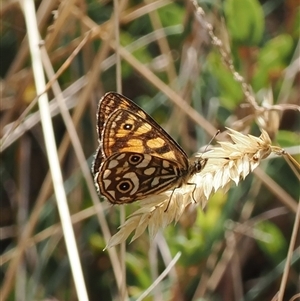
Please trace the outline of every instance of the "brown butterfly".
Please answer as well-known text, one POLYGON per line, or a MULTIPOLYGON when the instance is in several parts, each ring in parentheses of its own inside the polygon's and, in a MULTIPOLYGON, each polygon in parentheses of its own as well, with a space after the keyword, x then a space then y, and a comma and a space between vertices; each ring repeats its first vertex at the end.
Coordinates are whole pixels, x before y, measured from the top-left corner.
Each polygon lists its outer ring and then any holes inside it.
POLYGON ((208 159, 198 158, 194 160, 189 160, 185 152, 165 130, 161 127, 144 111, 129 99, 122 95, 115 92, 107 92, 99 102, 98 113, 98 125, 99 147, 97 151, 93 167, 93 171, 95 182, 101 194, 107 198, 112 204, 120 204, 129 203, 176 188, 188 183, 191 176, 201 171, 205 165, 208 159))

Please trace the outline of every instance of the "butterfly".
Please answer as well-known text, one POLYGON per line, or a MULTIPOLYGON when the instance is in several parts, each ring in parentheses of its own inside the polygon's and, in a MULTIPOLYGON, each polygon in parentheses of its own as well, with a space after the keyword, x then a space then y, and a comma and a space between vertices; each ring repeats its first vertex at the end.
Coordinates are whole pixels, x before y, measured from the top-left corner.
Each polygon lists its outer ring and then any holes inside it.
POLYGON ((206 164, 207 160, 202 158, 188 159, 187 154, 167 132, 143 110, 132 101, 126 97, 116 92, 108 92, 101 99, 98 106, 97 123, 97 129, 99 140, 99 146, 97 151, 92 169, 96 186, 100 192, 107 200, 113 204, 122 204, 129 203, 149 197, 166 191, 170 189, 175 189, 180 187, 184 184, 190 184, 189 179, 195 174, 200 172, 206 164))

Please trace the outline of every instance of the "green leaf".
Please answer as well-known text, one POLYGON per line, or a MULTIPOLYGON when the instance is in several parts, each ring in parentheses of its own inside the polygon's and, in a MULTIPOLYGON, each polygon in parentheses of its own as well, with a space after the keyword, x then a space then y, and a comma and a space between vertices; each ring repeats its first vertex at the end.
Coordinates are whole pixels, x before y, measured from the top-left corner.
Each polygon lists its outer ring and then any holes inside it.
POLYGON ((273 223, 269 221, 259 222, 254 228, 260 232, 257 233, 261 233, 263 239, 257 239, 257 242, 262 251, 275 262, 275 263, 284 259, 286 254, 287 248, 287 244, 285 239, 280 229, 273 223))
POLYGON ((127 252, 126 257, 126 268, 128 275, 129 273, 128 277, 130 280, 132 276, 135 280, 137 285, 141 287, 146 288, 151 284, 151 279, 150 272, 147 266, 147 263, 143 257, 138 255, 138 254, 133 255, 127 252))
POLYGON ((226 0, 224 4, 224 14, 225 12, 227 26, 231 35, 232 39, 244 44, 249 45, 255 45, 259 44, 262 38, 264 30, 264 16, 262 8, 258 0, 226 0))
POLYGON ((217 80, 219 85, 220 97, 221 105, 228 109, 234 109, 243 99, 243 94, 241 86, 237 81, 235 81, 232 74, 224 64, 221 60, 219 55, 215 53, 211 53, 208 58, 210 71, 217 80))
POLYGON ((293 49, 293 41, 291 36, 287 34, 282 34, 269 41, 265 45, 261 50, 259 54, 258 59, 256 71, 254 76, 252 84, 255 91, 267 86, 269 82, 277 73, 277 78, 279 75, 287 65, 289 61, 288 59, 292 53, 293 49))
POLYGON ((169 5, 163 7, 158 10, 159 16, 162 23, 163 27, 166 27, 174 25, 183 24, 184 21, 185 11, 182 7, 175 3, 173 3, 169 5))
POLYGON ((102 253, 104 248, 105 248, 106 243, 105 242, 103 236, 102 236, 98 233, 94 233, 90 235, 89 240, 89 244, 92 250, 96 253, 102 253))
POLYGON ((288 131, 280 130, 277 134, 276 138, 277 140, 277 141, 281 147, 288 147, 298 145, 300 140, 300 137, 298 133, 288 131))

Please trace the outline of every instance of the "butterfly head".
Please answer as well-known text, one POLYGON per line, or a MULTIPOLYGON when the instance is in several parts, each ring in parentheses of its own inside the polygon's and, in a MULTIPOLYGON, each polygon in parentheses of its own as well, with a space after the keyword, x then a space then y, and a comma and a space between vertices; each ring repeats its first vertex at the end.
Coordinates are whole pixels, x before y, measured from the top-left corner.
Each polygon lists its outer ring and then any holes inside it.
POLYGON ((208 160, 207 158, 197 157, 192 160, 191 159, 190 168, 190 174, 192 175, 201 172, 204 168, 208 160))

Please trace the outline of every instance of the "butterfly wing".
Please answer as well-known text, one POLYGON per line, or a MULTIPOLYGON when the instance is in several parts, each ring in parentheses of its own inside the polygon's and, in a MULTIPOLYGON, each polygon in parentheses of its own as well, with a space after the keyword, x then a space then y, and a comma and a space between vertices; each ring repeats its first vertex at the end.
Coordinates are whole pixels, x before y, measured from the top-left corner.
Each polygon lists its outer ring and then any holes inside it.
POLYGON ((118 204, 129 203, 166 190, 178 184, 178 180, 184 176, 189 169, 189 162, 186 154, 181 148, 148 114, 127 98, 117 93, 109 92, 100 101, 98 112, 98 132, 100 145, 97 152, 93 169, 96 183, 100 191, 111 203, 118 204))
POLYGON ((152 119, 152 118, 139 107, 128 98, 116 92, 107 92, 102 98, 99 103, 97 118, 98 126, 98 133, 100 141, 101 139, 101 134, 105 123, 110 115, 115 111, 119 109, 122 109, 129 110, 137 114, 142 116, 146 119, 151 118, 150 123, 152 119))
POLYGON ((164 191, 174 186, 179 178, 181 177, 181 170, 171 161, 150 155, 132 152, 121 152, 112 155, 103 162, 101 169, 96 179, 101 193, 104 196, 113 204, 119 204, 130 203, 164 191))
POLYGON ((143 117, 148 123, 154 122, 152 118, 139 107, 128 98, 118 93, 114 92, 108 92, 103 96, 99 102, 97 117, 97 130, 99 142, 99 146, 97 150, 95 158, 92 169, 94 174, 99 171, 100 166, 103 160, 104 155, 102 151, 102 134, 104 127, 104 125, 109 118, 109 117, 115 110, 121 109, 128 110, 138 115, 143 117))
POLYGON ((112 113, 106 123, 102 133, 102 146, 104 155, 106 158, 116 153, 130 152, 134 152, 142 154, 149 154, 158 158, 170 160, 180 167, 184 168, 188 168, 188 159, 186 154, 174 140, 153 120, 151 122, 139 115, 133 112, 123 109, 119 109, 112 113))

